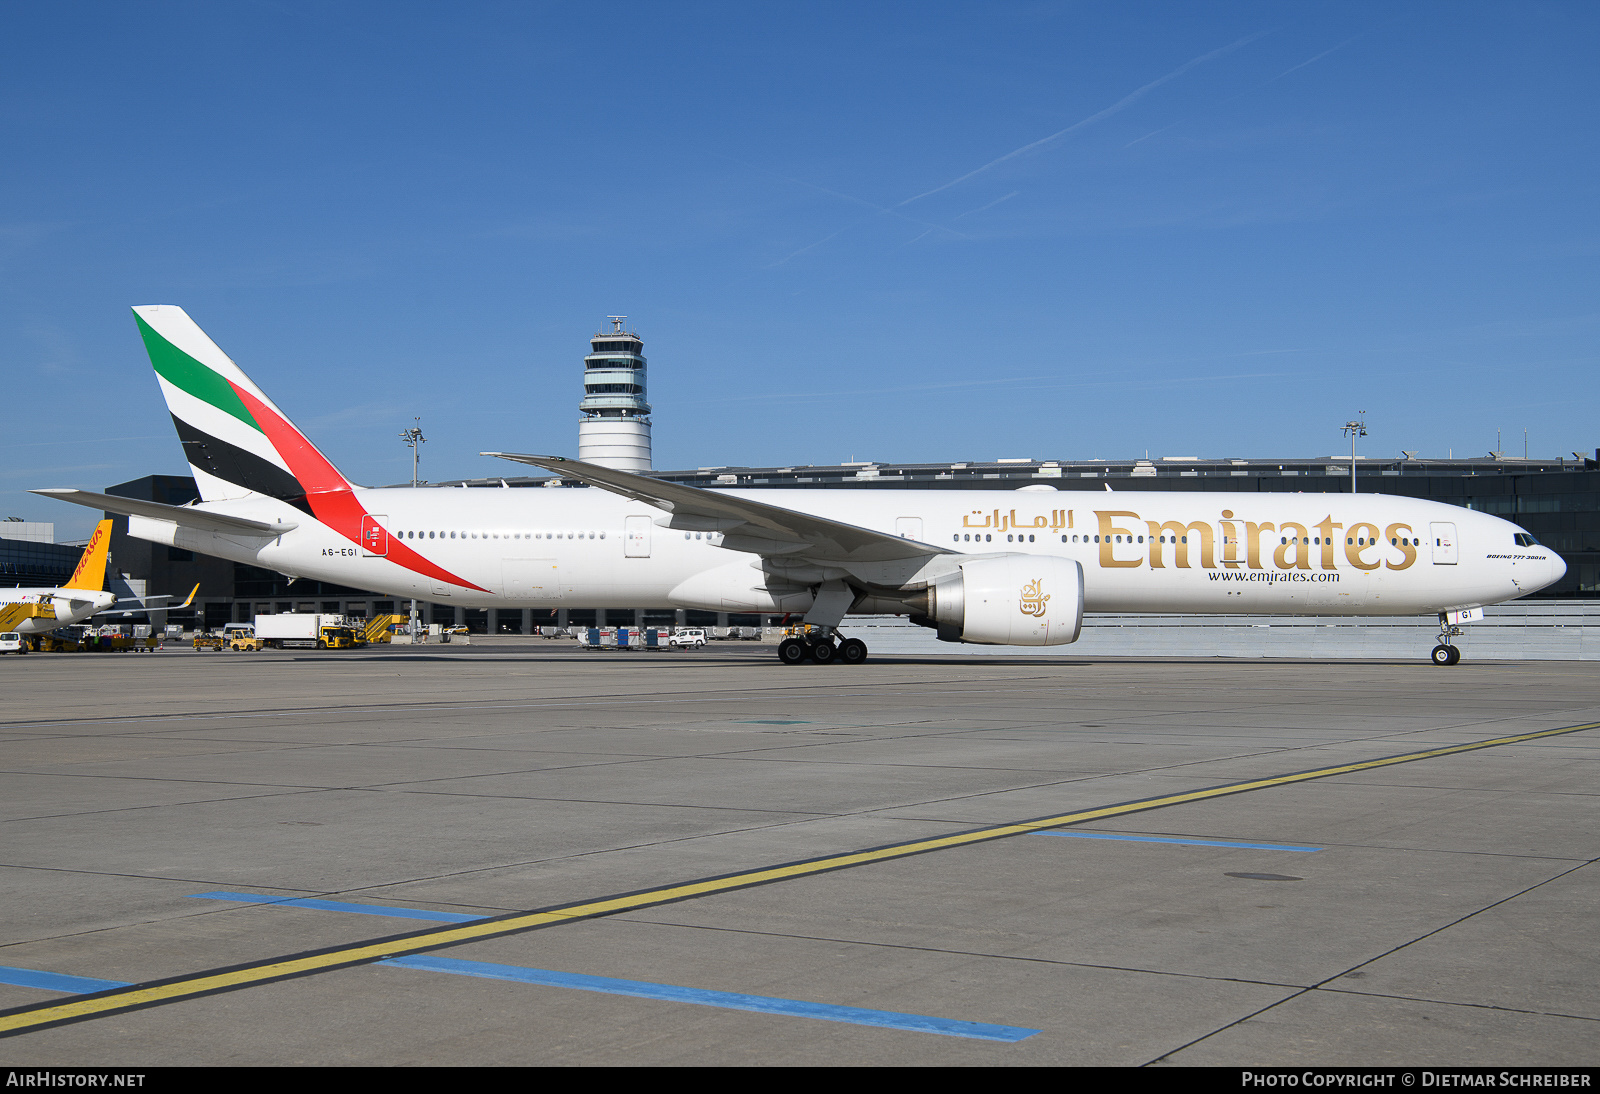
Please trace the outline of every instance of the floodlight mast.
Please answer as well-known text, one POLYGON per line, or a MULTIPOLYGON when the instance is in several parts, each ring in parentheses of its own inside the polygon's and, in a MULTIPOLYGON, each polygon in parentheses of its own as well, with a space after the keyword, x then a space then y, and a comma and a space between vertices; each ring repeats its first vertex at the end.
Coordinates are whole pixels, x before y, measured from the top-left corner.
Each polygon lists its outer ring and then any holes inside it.
POLYGON ((1354 420, 1348 421, 1341 427, 1343 432, 1351 438, 1351 494, 1357 493, 1356 444, 1356 438, 1368 436, 1364 415, 1366 411, 1358 411, 1359 417, 1354 420))
MULTIPOLYGON (((402 431, 399 435, 403 442, 413 450, 413 470, 411 484, 414 489, 418 486, 419 454, 421 444, 426 443, 420 425, 420 416, 414 416, 415 425, 402 431)), ((408 632, 412 641, 416 641, 420 629, 417 599, 412 598, 410 602, 408 625, 408 632)))
POLYGON ((414 420, 417 424, 410 428, 403 430, 399 435, 400 439, 413 450, 413 471, 411 484, 413 488, 419 486, 418 473, 420 445, 426 441, 420 426, 420 416, 415 416, 414 420))

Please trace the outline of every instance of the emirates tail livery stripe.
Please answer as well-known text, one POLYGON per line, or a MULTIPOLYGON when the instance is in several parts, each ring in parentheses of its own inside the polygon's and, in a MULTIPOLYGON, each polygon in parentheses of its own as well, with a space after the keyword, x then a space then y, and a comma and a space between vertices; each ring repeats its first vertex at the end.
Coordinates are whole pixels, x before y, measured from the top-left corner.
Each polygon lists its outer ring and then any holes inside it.
MULTIPOLYGON (((166 383, 228 416, 212 423, 229 436, 220 436, 180 416, 180 407, 169 403, 193 465, 216 478, 284 500, 303 510, 351 542, 362 546, 362 519, 370 515, 354 494, 352 485, 263 395, 189 354, 136 313, 136 320, 156 372, 166 383)), ((476 591, 488 591, 442 568, 385 532, 388 560, 433 579, 476 591)), ((180 309, 171 309, 192 325, 180 309)), ((192 334, 205 338, 196 326, 192 334)), ((206 338, 204 345, 216 349, 206 338)))
MULTIPOLYGON (((362 518, 369 514, 354 495, 351 485, 316 448, 285 419, 247 391, 233 384, 233 390, 278 452, 289 465, 289 470, 306 491, 306 497, 317 519, 354 543, 361 544, 362 518)), ((430 577, 479 591, 488 591, 439 567, 396 539, 387 536, 388 540, 387 557, 401 565, 430 577)))

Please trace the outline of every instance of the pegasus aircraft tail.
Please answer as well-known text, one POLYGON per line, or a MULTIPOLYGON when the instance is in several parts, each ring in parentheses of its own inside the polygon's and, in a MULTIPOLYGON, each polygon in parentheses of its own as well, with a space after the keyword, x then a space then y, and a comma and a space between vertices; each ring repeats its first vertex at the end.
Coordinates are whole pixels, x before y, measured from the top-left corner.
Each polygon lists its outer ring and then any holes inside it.
POLYGON ((103 590, 112 522, 109 518, 99 522, 85 549, 71 577, 61 588, 98 592, 103 590))

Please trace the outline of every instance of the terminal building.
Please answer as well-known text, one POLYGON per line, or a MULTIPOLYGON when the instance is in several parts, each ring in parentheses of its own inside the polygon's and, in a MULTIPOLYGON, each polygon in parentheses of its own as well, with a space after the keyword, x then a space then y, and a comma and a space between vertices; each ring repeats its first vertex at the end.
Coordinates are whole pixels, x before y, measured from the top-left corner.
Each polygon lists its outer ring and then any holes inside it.
POLYGON ((53 522, 26 522, 20 518, 13 517, 0 520, 0 585, 11 587, 40 588, 55 588, 70 578, 82 554, 83 545, 56 544, 53 522))
MULTIPOLYGON (((916 489, 1011 490, 1037 485, 1066 490, 1241 492, 1377 493, 1423 498, 1487 512, 1514 521, 1563 557, 1569 567, 1563 581, 1535 595, 1539 600, 1600 600, 1600 449, 1593 458, 1368 459, 1337 456, 1286 459, 1216 459, 1189 457, 1125 460, 1003 459, 911 464, 873 463, 755 468, 731 466, 660 472, 652 470, 652 438, 643 341, 622 316, 610 316, 584 358, 577 456, 584 461, 705 488, 738 487, 894 490, 916 489)), ((281 612, 334 612, 362 617, 406 611, 409 603, 384 594, 305 580, 126 537, 126 518, 113 517, 112 570, 136 588, 181 595, 198 582, 201 588, 191 620, 174 610, 171 621, 215 626, 281 612)), ((548 612, 523 609, 465 609, 452 605, 418 605, 426 622, 466 625, 474 633, 531 633, 540 626, 599 625, 762 625, 777 621, 762 616, 664 609, 597 610, 575 605, 548 612)), ((149 476, 106 488, 106 493, 182 505, 199 497, 193 480, 179 476, 149 476)), ((0 581, 23 572, 42 578, 66 564, 58 547, 47 561, 39 551, 6 538, 0 522, 0 566, 9 566, 0 581)), ((548 477, 494 477, 436 484, 443 487, 583 488, 548 477)), ((56 580, 14 581, 18 584, 57 584, 56 580)))

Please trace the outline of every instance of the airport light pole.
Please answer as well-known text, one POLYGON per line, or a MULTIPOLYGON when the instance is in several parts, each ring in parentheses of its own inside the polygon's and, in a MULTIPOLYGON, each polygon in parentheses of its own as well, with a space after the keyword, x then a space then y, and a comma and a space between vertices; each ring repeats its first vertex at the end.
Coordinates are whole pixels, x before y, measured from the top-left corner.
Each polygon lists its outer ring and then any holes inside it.
POLYGON ((1351 439, 1351 491, 1353 495, 1357 490, 1356 449, 1356 441, 1358 437, 1364 437, 1368 435, 1364 419, 1365 410, 1359 412, 1360 418, 1348 421, 1342 426, 1342 431, 1351 439))
MULTIPOLYGON (((402 431, 399 435, 403 442, 413 450, 413 460, 412 487, 416 488, 418 484, 419 454, 421 444, 426 443, 420 425, 420 416, 414 416, 415 425, 402 431)), ((419 617, 417 600, 413 597, 410 602, 409 621, 409 632, 414 642, 419 629, 419 617)))
POLYGON ((420 427, 420 415, 413 418, 417 424, 410 428, 403 430, 399 435, 403 442, 411 448, 413 453, 413 471, 411 485, 415 488, 419 485, 418 473, 420 446, 426 440, 420 427))

